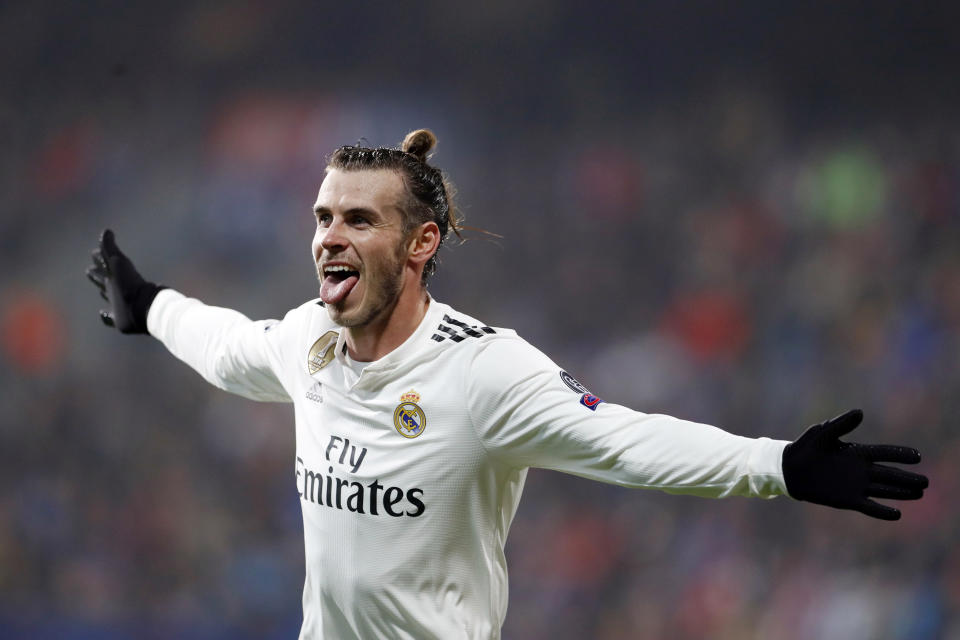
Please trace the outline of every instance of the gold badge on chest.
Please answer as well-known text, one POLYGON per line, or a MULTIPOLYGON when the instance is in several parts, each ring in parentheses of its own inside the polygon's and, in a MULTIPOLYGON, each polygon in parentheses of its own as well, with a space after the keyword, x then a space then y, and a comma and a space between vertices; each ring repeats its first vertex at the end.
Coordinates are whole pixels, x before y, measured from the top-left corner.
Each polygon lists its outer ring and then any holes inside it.
POLYGON ((329 364, 334 359, 335 353, 335 347, 339 334, 335 331, 328 331, 313 344, 309 351, 307 359, 307 368, 310 375, 314 374, 329 364))
POLYGON ((401 395, 401 402, 396 408, 394 414, 394 421, 395 427, 400 434, 407 438, 414 438, 422 434, 426 426, 426 419, 425 414, 418 404, 420 401, 420 395, 416 392, 411 390, 401 395))

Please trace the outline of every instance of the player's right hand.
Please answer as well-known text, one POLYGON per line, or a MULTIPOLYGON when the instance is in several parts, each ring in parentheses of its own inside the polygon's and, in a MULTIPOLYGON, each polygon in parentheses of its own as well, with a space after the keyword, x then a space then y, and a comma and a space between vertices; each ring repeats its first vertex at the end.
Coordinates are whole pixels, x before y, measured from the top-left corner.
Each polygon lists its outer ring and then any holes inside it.
POLYGON ((106 228, 101 235, 99 246, 92 254, 93 265, 86 270, 87 278, 99 288, 101 297, 109 303, 109 309, 99 311, 101 319, 107 326, 115 327, 124 334, 147 333, 147 313, 157 293, 165 287, 144 280, 128 257, 120 251, 115 242, 113 232, 106 228))

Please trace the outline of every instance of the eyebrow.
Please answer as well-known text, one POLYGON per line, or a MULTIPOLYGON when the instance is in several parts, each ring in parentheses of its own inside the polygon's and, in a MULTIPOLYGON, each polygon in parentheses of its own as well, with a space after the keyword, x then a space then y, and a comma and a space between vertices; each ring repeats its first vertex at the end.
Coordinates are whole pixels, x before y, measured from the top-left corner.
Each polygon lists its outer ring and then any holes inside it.
MULTIPOLYGON (((382 217, 377 211, 364 207, 352 207, 344 211, 344 215, 359 214, 374 217, 382 217)), ((313 206, 313 211, 315 214, 328 213, 332 213, 330 208, 320 205, 313 206)))

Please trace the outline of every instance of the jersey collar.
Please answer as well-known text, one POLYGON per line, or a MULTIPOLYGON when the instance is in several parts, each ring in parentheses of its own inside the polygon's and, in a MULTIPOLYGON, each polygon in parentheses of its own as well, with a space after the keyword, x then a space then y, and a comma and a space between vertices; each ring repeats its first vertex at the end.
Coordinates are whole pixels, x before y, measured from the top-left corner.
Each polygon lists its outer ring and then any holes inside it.
MULTIPOLYGON (((402 344, 383 357, 368 364, 354 387, 363 387, 369 384, 373 384, 384 375, 392 372, 400 366, 410 363, 425 354, 424 344, 431 344, 429 337, 440 322, 445 312, 449 312, 449 307, 436 301, 430 296, 428 309, 417 328, 402 344)), ((345 331, 340 331, 337 342, 335 356, 341 365, 345 366, 346 342, 345 331)))

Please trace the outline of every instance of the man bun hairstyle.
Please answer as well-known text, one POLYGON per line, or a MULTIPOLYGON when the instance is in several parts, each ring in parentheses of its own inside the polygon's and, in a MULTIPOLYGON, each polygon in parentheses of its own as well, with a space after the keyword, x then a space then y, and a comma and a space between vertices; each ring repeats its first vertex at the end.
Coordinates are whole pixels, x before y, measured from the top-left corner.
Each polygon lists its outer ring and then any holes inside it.
POLYGON ((416 157, 422 162, 427 162, 428 154, 437 144, 437 139, 434 133, 427 129, 418 129, 407 134, 401 146, 401 150, 416 157))
MULTIPOLYGON (((418 129, 407 134, 399 148, 352 146, 342 146, 331 155, 326 168, 348 171, 389 169, 400 173, 408 195, 407 202, 401 203, 404 215, 404 234, 408 233, 424 222, 433 221, 439 228, 441 245, 451 230, 460 239, 461 218, 453 202, 454 187, 439 169, 430 165, 428 161, 429 155, 437 143, 437 136, 429 129, 418 129)), ((423 275, 424 282, 436 269, 438 249, 425 265, 423 275)))

